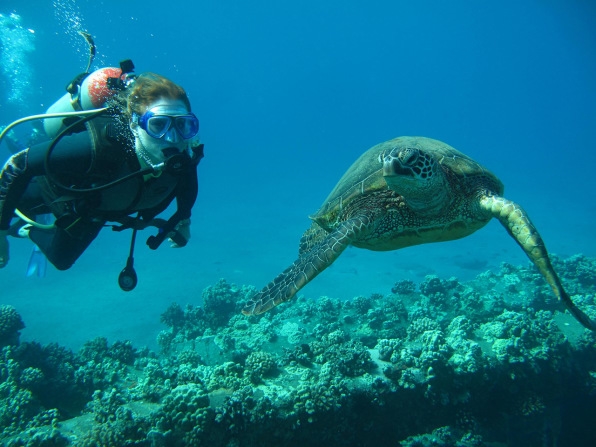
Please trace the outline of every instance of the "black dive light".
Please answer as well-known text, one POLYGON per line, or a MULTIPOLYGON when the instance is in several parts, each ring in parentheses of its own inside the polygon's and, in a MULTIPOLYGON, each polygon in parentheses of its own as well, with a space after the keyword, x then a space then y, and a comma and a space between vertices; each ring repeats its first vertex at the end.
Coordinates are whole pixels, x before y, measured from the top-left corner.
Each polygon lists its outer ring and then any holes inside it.
MULTIPOLYGON (((120 273, 118 277, 118 283, 120 288, 124 291, 130 291, 134 289, 139 281, 134 266, 134 248, 136 240, 137 229, 133 228, 129 253, 126 265, 120 273)), ((181 247, 185 246, 188 241, 174 228, 176 224, 173 222, 167 222, 165 226, 161 228, 156 236, 150 236, 147 241, 147 245, 155 251, 167 237, 171 238, 174 243, 181 247)))
POLYGON ((134 248, 136 237, 137 229, 133 229, 129 254, 126 265, 119 275, 118 279, 118 283, 120 287, 123 291, 129 291, 133 290, 136 286, 138 282, 138 278, 136 272, 134 268, 134 248))

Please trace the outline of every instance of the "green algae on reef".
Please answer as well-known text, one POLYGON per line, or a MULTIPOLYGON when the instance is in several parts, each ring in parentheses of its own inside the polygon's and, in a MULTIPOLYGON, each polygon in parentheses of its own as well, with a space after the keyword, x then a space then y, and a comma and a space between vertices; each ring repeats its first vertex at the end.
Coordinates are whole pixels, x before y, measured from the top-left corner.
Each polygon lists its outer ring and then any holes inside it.
MULTIPOLYGON (((596 411, 596 335, 580 326, 553 297, 540 275, 532 266, 519 267, 503 264, 498 272, 486 272, 468 282, 428 275, 420 284, 399 280, 386 295, 359 296, 347 302, 324 296, 314 301, 301 296, 290 306, 281 306, 263 316, 246 318, 238 312, 255 287, 238 287, 223 280, 203 291, 203 307, 171 305, 161 316, 167 328, 157 335, 161 353, 136 348, 126 341, 109 345, 103 337, 91 340, 76 354, 55 345, 41 346, 35 343, 8 344, 0 355, 0 428, 4 445, 153 446, 223 445, 236 446, 269 445, 365 446, 369 445, 442 446, 519 445, 596 445, 596 436, 588 416, 596 411)), ((592 318, 596 317, 596 260, 579 255, 554 261, 570 294, 592 318)), ((6 321, 5 337, 17 338, 21 326, 13 310, 1 307, 0 322, 6 321)))

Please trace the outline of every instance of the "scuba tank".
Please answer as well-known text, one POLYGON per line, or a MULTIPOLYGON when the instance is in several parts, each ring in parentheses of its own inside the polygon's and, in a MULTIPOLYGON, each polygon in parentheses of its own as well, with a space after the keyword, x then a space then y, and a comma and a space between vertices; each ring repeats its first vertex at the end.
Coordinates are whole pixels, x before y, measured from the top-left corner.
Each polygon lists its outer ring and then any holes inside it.
MULTIPOLYGON (((76 77, 66 88, 67 92, 58 100, 48 108, 46 114, 51 114, 93 110, 104 107, 107 101, 129 85, 135 77, 130 74, 135 67, 130 60, 121 62, 121 68, 111 67, 102 68, 90 73, 84 73, 76 77)), ((69 125, 68 119, 60 118, 45 118, 44 123, 44 129, 49 138, 54 138, 69 125)))
MULTIPOLYGON (((106 102, 120 91, 129 86, 134 81, 135 76, 131 74, 135 68, 131 60, 122 61, 119 68, 113 67, 105 67, 90 73, 89 70, 96 54, 96 47, 91 35, 82 31, 78 33, 85 39, 89 47, 89 58, 85 72, 78 75, 66 86, 67 93, 46 110, 46 114, 67 114, 76 112, 97 110, 105 106, 106 102)), ((44 130, 50 139, 54 139, 77 118, 59 116, 44 119, 44 130)))

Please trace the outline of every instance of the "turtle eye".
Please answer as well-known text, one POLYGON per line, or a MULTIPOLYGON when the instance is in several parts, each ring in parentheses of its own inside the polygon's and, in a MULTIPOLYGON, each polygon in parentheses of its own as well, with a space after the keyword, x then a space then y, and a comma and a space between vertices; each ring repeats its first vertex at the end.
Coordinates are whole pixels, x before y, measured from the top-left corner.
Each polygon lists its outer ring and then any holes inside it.
POLYGON ((399 155, 400 161, 401 161, 403 165, 411 165, 409 166, 415 165, 418 159, 418 154, 419 156, 418 150, 414 148, 404 148, 399 155))

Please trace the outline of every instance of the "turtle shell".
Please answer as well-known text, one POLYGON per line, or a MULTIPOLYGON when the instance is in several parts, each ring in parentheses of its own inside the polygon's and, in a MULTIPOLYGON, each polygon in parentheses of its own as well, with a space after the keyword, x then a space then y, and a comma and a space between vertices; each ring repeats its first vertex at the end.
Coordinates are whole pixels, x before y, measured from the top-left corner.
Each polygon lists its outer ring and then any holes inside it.
POLYGON ((425 137, 418 137, 402 136, 376 145, 361 155, 344 174, 318 211, 309 217, 324 226, 333 225, 341 212, 355 198, 362 195, 388 188, 382 173, 382 153, 401 147, 408 147, 417 148, 426 152, 435 154, 437 161, 447 169, 453 172, 456 177, 467 177, 480 176, 492 179, 491 183, 498 186, 499 192, 503 189, 502 184, 497 177, 481 165, 469 157, 443 142, 425 137))

